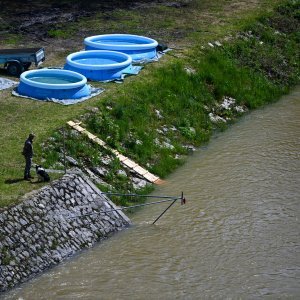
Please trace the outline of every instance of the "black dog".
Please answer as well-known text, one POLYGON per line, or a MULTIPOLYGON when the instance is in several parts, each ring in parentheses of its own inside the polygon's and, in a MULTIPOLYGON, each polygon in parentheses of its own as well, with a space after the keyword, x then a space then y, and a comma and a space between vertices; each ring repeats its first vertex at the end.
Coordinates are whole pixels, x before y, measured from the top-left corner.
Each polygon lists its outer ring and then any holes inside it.
POLYGON ((41 181, 48 182, 50 181, 50 177, 43 167, 40 165, 36 165, 36 173, 38 177, 38 180, 41 181))

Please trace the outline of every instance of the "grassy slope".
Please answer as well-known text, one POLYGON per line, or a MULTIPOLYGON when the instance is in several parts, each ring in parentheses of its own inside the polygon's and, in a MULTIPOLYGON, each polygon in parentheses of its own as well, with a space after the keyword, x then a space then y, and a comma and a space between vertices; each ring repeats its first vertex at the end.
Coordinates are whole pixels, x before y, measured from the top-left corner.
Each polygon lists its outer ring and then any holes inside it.
MULTIPOLYGON (((235 31, 248 23, 260 13, 270 9, 282 1, 267 0, 255 1, 219 0, 217 1, 192 1, 192 5, 185 8, 177 9, 162 6, 139 10, 133 10, 128 13, 118 10, 94 17, 81 20, 78 24, 70 24, 71 32, 76 32, 77 28, 81 28, 76 36, 78 48, 71 51, 80 49, 82 38, 90 33, 97 33, 99 28, 104 32, 127 32, 147 35, 181 48, 187 45, 191 47, 226 35, 231 31, 235 31)), ((167 65, 176 59, 171 56, 166 56, 160 63, 147 66, 140 76, 128 78, 123 85, 106 85, 105 96, 100 96, 76 106, 64 107, 56 104, 39 102, 12 97, 9 91, 1 91, 0 96, 0 120, 1 128, 0 143, 1 147, 0 154, 0 207, 17 202, 18 196, 37 187, 24 181, 11 184, 4 183, 8 180, 21 178, 23 170, 23 158, 20 154, 22 146, 28 132, 32 131, 37 134, 36 145, 46 139, 55 129, 64 125, 67 120, 75 118, 84 112, 86 108, 97 105, 104 98, 117 100, 126 91, 132 93, 135 87, 146 83, 159 87, 157 83, 157 72, 164 73, 162 66, 167 65)), ((53 53, 50 53, 47 64, 61 64, 66 53, 71 50, 67 46, 59 51, 53 49, 53 53)), ((52 40, 53 46, 62 44, 69 45, 63 40, 58 38, 52 40)), ((178 60, 184 60, 184 52, 175 50, 173 54, 183 57, 178 60)), ((1 47, 8 47, 3 39, 1 47)), ((162 97, 167 96, 162 93, 162 97)))

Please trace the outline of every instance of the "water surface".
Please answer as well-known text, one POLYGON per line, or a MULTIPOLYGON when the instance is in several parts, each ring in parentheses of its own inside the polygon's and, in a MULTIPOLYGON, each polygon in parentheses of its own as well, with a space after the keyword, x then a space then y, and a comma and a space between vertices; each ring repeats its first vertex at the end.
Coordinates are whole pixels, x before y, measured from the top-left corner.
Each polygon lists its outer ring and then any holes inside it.
POLYGON ((58 76, 52 75, 54 76, 41 76, 29 77, 28 79, 35 82, 53 84, 64 84, 75 83, 81 81, 78 78, 69 76, 62 76, 56 75, 58 76))
MULTIPOLYGON (((94 57, 92 58, 88 58, 76 59, 76 58, 73 60, 77 63, 85 65, 101 66, 102 65, 112 65, 117 63, 121 61, 122 60, 118 57, 105 58, 100 57, 98 58, 94 57)), ((123 59, 124 62, 127 59, 123 59)))
POLYGON ((192 155, 184 166, 168 178, 165 184, 158 187, 154 194, 179 195, 183 191, 188 201, 184 206, 176 205, 155 225, 150 224, 162 211, 167 205, 148 206, 132 216, 133 226, 101 244, 94 247, 7 294, 3 299, 15 299, 19 297, 26 299, 201 299, 206 298, 219 299, 228 298, 257 299, 263 297, 269 299, 300 299, 300 251, 299 197, 300 175, 299 153, 300 145, 300 87, 290 95, 278 102, 249 114, 225 132, 216 135, 209 144, 192 155))

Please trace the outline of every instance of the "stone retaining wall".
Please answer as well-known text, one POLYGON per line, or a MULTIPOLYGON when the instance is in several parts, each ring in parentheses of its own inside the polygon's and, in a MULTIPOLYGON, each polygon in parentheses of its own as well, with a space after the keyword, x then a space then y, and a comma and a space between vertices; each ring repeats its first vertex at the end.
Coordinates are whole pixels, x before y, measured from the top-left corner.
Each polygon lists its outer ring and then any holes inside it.
POLYGON ((22 203, 5 211, 0 214, 0 291, 4 291, 55 265, 83 248, 91 247, 94 243, 107 237, 111 234, 129 225, 131 221, 120 211, 111 211, 116 206, 106 197, 82 174, 67 174, 61 179, 53 182, 48 186, 27 195, 22 203))

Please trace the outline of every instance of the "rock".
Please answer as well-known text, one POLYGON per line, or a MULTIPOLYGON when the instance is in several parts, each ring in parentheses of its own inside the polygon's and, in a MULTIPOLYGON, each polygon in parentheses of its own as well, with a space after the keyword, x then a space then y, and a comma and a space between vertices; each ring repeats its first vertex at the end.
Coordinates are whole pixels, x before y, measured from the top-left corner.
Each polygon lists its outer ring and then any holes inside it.
MULTIPOLYGON (((121 214, 107 214, 103 220, 99 213, 99 207, 106 206, 111 209, 110 203, 106 202, 94 185, 89 181, 79 175, 73 175, 69 174, 64 176, 61 180, 43 188, 32 196, 12 209, 8 209, 4 212, 0 212, 0 220, 3 220, 0 227, 0 252, 5 246, 7 257, 12 257, 6 266, 1 265, 3 262, 2 255, 0 258, 0 282, 4 273, 5 279, 9 276, 13 279, 9 282, 11 286, 24 281, 29 277, 46 269, 52 265, 58 263, 68 256, 74 253, 84 247, 90 247, 97 241, 112 232, 118 230, 123 226, 127 224, 125 220, 121 219, 121 214), (80 218, 75 217, 81 214, 91 214, 80 218), (18 276, 11 275, 16 273, 18 276)), ((141 186, 148 183, 141 180, 137 183, 141 186)), ((123 176, 127 173, 120 169, 119 174, 123 176)), ((0 289, 7 289, 2 285, 0 289)))
POLYGON ((174 149, 175 147, 171 144, 165 141, 162 143, 162 145, 163 147, 169 149, 174 149))
POLYGON ((160 111, 156 109, 155 112, 158 119, 163 119, 163 117, 160 111))
POLYGON ((33 212, 31 208, 29 206, 27 209, 26 207, 26 212, 30 215, 32 215, 32 211, 33 212))
POLYGON ((30 256, 29 252, 28 251, 24 251, 23 254, 24 257, 29 258, 30 256))
POLYGON ((223 118, 219 116, 212 113, 209 113, 209 117, 212 122, 215 123, 222 122, 226 123, 226 120, 223 118))
POLYGON ((95 173, 95 174, 99 176, 104 177, 108 174, 108 170, 106 168, 102 167, 94 167, 90 169, 95 173))
POLYGON ((74 231, 72 230, 70 231, 69 232, 69 236, 72 236, 70 237, 75 238, 76 235, 74 231))
POLYGON ((35 245, 31 245, 30 248, 30 249, 34 254, 36 251, 36 246, 35 245))
POLYGON ((107 166, 111 163, 112 159, 110 156, 103 156, 102 158, 101 156, 101 160, 102 164, 103 164, 107 166))
POLYGON ((34 230, 34 225, 31 225, 27 227, 26 230, 30 235, 34 230))
POLYGON ((10 247, 13 246, 14 243, 10 237, 6 237, 5 241, 3 242, 10 247))
POLYGON ((220 106, 221 107, 226 110, 230 110, 234 105, 236 101, 236 100, 230 97, 225 97, 224 96, 223 101, 220 106))
POLYGON ((127 173, 123 170, 119 169, 118 171, 117 169, 117 175, 127 177, 127 173))
POLYGON ((160 146, 161 146, 161 144, 158 138, 155 138, 154 143, 155 145, 160 146))
POLYGON ((163 127, 162 125, 162 130, 165 134, 169 132, 169 130, 167 126, 165 124, 163 127))
POLYGON ((195 128, 191 127, 189 127, 189 131, 194 134, 196 133, 196 132, 195 128))
POLYGON ((28 224, 28 223, 25 219, 21 218, 20 219, 19 221, 22 226, 24 226, 28 224))
MULTIPOLYGON (((8 222, 5 227, 5 231, 8 232, 12 233, 14 231, 14 227, 13 227, 12 223, 8 222)), ((25 219, 24 221, 26 222, 25 219)))
POLYGON ((79 166, 79 163, 73 158, 69 156, 66 156, 66 161, 67 159, 68 163, 70 163, 71 166, 79 166))
POLYGON ((58 263, 58 262, 62 261, 62 257, 58 251, 53 251, 52 256, 54 261, 58 263))
POLYGON ((246 108, 244 108, 241 106, 235 106, 234 108, 238 113, 242 113, 246 112, 246 108))
POLYGON ((45 205, 41 203, 39 203, 38 206, 39 208, 44 209, 45 209, 45 205))
POLYGON ((191 75, 196 73, 196 70, 190 67, 185 67, 184 69, 188 75, 191 75))
POLYGON ((192 145, 183 145, 183 147, 187 149, 189 151, 196 151, 196 148, 192 145))
POLYGON ((99 108, 97 107, 88 107, 85 109, 94 113, 98 112, 99 110, 99 108))
POLYGON ((33 215, 33 219, 35 222, 39 222, 40 221, 40 217, 36 215, 34 217, 33 215))
POLYGON ((133 188, 138 190, 139 189, 143 189, 141 188, 147 187, 145 186, 149 183, 146 180, 138 178, 139 177, 133 177, 132 180, 133 188))

